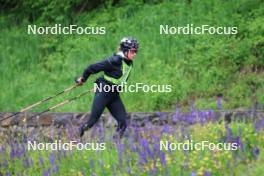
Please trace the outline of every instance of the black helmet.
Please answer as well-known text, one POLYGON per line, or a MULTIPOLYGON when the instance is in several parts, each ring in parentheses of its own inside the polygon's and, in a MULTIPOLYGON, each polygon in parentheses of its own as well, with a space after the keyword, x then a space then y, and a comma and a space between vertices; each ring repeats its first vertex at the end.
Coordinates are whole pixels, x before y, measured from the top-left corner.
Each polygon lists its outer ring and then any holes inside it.
POLYGON ((139 45, 138 41, 134 38, 130 37, 124 37, 120 42, 120 50, 124 52, 129 51, 127 50, 133 49, 138 50, 139 45))

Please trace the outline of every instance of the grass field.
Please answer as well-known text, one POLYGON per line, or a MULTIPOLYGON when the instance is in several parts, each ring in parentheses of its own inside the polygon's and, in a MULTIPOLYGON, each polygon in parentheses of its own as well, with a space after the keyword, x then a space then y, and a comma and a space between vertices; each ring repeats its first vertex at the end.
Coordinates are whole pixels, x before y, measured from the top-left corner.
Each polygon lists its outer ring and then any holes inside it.
MULTIPOLYGON (((226 1, 216 0, 208 2, 195 0, 190 3, 182 0, 172 1, 158 1, 146 3, 131 1, 114 6, 102 6, 90 11, 73 14, 70 19, 67 13, 62 10, 72 9, 66 5, 63 9, 60 3, 55 0, 46 9, 42 1, 31 1, 20 6, 23 10, 3 11, 0 16, 1 33, 0 48, 0 72, 1 88, 0 111, 8 112, 17 111, 25 106, 64 89, 74 83, 74 78, 81 75, 86 66, 111 55, 116 51, 120 40, 125 36, 134 36, 140 41, 140 47, 128 84, 134 84, 140 82, 150 85, 155 84, 172 84, 172 92, 168 93, 126 93, 121 95, 129 112, 149 111, 171 111, 175 109, 175 103, 180 103, 189 107, 192 98, 196 99, 197 107, 204 108, 215 108, 215 97, 219 92, 224 95, 226 108, 250 108, 254 102, 264 105, 263 66, 263 15, 263 2, 246 0, 240 1, 226 1), (77 24, 81 26, 106 26, 106 35, 27 35, 27 27, 29 25, 46 26, 77 24), (179 26, 185 26, 190 23, 196 26, 205 25, 216 26, 238 26, 238 35, 160 35, 160 25, 179 26), (35 21, 31 21, 26 13, 40 15, 35 21), (35 13, 44 11, 42 15, 35 13), (61 13, 55 15, 54 11, 61 13), (30 8, 30 3, 34 9, 30 8)), ((87 98, 57 110, 63 112, 81 112, 90 110, 92 95, 87 98)), ((83 88, 79 89, 76 94, 91 87, 97 75, 91 77, 83 88)), ((37 107, 36 112, 42 110, 37 107)), ((62 96, 58 101, 63 100, 62 96)))

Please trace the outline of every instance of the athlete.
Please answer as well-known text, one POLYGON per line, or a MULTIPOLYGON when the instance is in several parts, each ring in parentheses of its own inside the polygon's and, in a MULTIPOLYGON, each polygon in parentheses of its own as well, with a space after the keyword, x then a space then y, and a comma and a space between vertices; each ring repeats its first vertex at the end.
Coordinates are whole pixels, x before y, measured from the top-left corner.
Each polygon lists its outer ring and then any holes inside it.
POLYGON ((127 126, 126 121, 126 111, 119 94, 117 87, 121 87, 116 85, 121 85, 126 83, 133 65, 133 60, 137 53, 139 46, 139 42, 134 38, 130 37, 126 37, 121 40, 120 45, 118 52, 109 57, 104 60, 88 66, 84 71, 82 76, 76 80, 76 83, 81 86, 86 82, 90 75, 103 71, 104 75, 96 79, 95 83, 96 83, 98 87, 102 86, 110 86, 114 88, 113 90, 109 91, 105 91, 105 89, 96 89, 93 101, 90 118, 79 128, 79 133, 81 138, 83 136, 85 131, 91 128, 97 121, 98 121, 106 106, 112 115, 116 120, 118 124, 117 130, 121 138, 127 126))

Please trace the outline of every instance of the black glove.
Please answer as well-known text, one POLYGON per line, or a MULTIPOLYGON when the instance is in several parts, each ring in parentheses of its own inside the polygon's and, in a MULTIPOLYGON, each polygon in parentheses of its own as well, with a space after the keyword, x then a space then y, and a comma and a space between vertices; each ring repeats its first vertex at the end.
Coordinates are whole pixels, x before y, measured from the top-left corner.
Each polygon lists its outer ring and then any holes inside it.
POLYGON ((81 85, 79 86, 83 85, 84 81, 85 82, 83 78, 84 77, 78 77, 80 78, 75 78, 75 80, 76 84, 81 85))

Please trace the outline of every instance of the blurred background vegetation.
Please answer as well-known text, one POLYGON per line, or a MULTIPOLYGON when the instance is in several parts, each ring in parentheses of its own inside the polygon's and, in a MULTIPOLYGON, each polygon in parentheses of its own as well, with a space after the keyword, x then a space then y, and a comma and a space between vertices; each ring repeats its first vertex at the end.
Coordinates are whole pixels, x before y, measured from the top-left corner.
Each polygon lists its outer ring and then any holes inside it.
MULTIPOLYGON (((130 78, 129 83, 141 82, 147 84, 169 84, 173 85, 171 93, 123 93, 122 97, 128 111, 173 111, 176 104, 187 107, 194 101, 197 108, 216 108, 216 95, 220 93, 224 96, 224 108, 248 108, 257 103, 261 109, 264 105, 264 4, 262 0, 243 0, 239 1, 233 0, 226 1, 218 0, 207 1, 191 0, 176 0, 172 1, 152 0, 104 0, 72 0, 68 1, 56 0, 36 0, 18 1, 8 0, 1 3, 0 30, 1 39, 0 44, 0 88, 0 111, 17 111, 23 107, 55 93, 73 84, 74 78, 82 74, 84 68, 88 65, 109 56, 116 51, 120 39, 125 36, 135 36, 140 42, 140 50, 134 63, 134 69, 130 78), (72 24, 76 24, 80 26, 106 26, 106 35, 27 35, 27 27, 30 23, 40 26, 51 26, 55 24, 61 24, 65 26, 72 24), (159 24, 167 24, 171 26, 185 26, 190 23, 199 26, 205 24, 213 26, 238 26, 238 35, 159 35, 159 24)), ((55 111, 85 111, 90 110, 93 94, 55 111)), ((91 77, 85 85, 64 97, 59 97, 54 103, 61 101, 67 97, 71 97, 91 87, 97 75, 91 77)), ((51 105, 47 103, 44 107, 35 109, 37 111, 51 105)))

